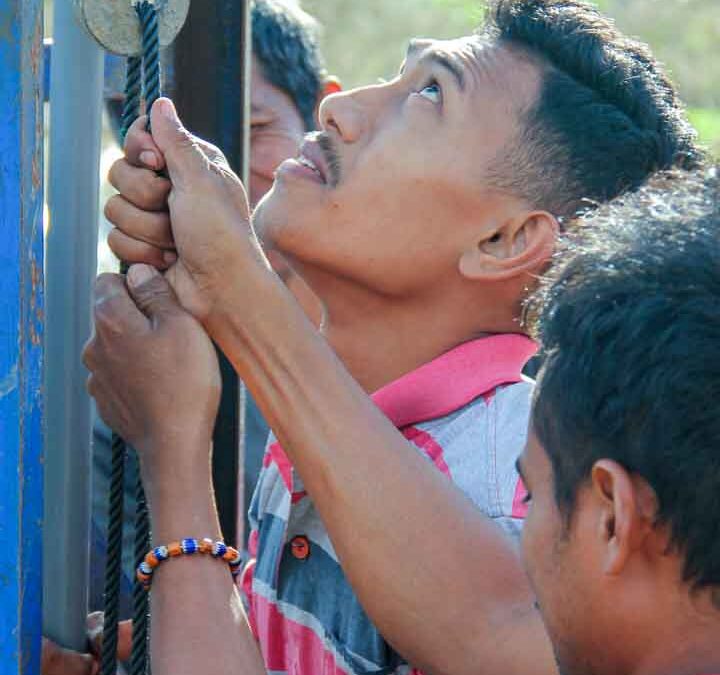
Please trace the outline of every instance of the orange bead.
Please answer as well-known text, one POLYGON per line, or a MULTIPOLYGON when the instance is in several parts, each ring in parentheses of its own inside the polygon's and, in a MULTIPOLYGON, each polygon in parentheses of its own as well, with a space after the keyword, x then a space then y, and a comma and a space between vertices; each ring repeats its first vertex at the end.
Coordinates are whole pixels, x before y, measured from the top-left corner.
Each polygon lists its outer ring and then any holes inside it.
POLYGON ((180 556, 183 553, 181 543, 179 542, 173 542, 167 546, 169 556, 174 557, 180 556))
POLYGON ((211 552, 212 548, 212 544, 213 543, 202 540, 199 543, 198 548, 198 552, 206 554, 211 552))
POLYGON ((236 558, 238 554, 237 550, 231 547, 227 547, 226 551, 222 558, 225 562, 230 562, 236 558))
POLYGON ((152 568, 157 567, 160 563, 160 562, 152 550, 145 556, 145 562, 152 568))

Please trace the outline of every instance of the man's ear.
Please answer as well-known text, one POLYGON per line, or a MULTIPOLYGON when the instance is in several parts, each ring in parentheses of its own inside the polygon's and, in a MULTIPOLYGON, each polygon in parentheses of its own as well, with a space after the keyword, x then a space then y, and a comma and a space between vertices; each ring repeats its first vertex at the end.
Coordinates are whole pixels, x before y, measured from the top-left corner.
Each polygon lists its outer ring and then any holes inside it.
POLYGON ((326 76, 323 82, 322 88, 318 96, 316 103, 314 116, 319 129, 319 119, 318 114, 320 105, 325 98, 330 95, 341 92, 343 89, 340 80, 334 76, 326 76))
POLYGON ((605 459, 597 461, 591 472, 589 499, 595 514, 595 535, 598 539, 603 550, 602 566, 605 574, 615 576, 621 573, 632 554, 648 544, 654 547, 654 527, 657 510, 657 499, 654 491, 643 478, 629 473, 623 466, 612 460, 605 459))
POLYGON ((472 280, 505 280, 523 273, 540 270, 552 256, 559 228, 558 220, 547 211, 534 211, 506 221, 489 233, 484 234, 482 239, 474 241, 472 246, 463 252, 459 261, 459 269, 462 275, 472 280))

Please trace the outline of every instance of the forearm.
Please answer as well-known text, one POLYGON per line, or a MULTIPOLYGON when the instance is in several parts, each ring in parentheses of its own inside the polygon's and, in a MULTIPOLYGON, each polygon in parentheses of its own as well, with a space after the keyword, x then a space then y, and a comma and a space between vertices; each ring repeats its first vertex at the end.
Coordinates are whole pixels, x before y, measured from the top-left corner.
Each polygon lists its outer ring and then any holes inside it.
POLYGON ((238 369, 295 466, 324 521, 342 565, 361 602, 385 637, 416 665, 432 672, 456 673, 475 672, 554 672, 551 655, 516 553, 501 531, 444 477, 423 460, 355 382, 287 293, 278 284, 259 282, 249 290, 255 307, 262 307, 262 313, 243 309, 244 299, 228 303, 225 321, 218 324, 215 337, 238 369), (519 655, 517 643, 533 643, 519 655))
MULTIPOLYGON (((238 593, 226 564, 207 555, 195 555, 171 559, 161 564, 153 575, 152 597, 151 647, 153 672, 159 674, 206 672, 249 675, 260 675, 265 673, 258 647, 248 625, 238 593)), ((222 539, 212 491, 209 466, 186 472, 183 448, 174 448, 179 461, 172 469, 162 472, 160 479, 149 480, 147 486, 152 526, 153 546, 162 545, 188 537, 222 539)))

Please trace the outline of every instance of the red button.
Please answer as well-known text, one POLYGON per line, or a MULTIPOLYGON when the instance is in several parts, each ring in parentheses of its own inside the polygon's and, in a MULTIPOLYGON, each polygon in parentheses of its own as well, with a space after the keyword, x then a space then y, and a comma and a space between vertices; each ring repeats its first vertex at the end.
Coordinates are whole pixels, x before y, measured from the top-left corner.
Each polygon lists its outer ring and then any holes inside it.
POLYGON ((307 537, 303 535, 300 535, 293 538, 290 545, 292 555, 299 560, 304 560, 308 558, 310 554, 310 543, 307 537))

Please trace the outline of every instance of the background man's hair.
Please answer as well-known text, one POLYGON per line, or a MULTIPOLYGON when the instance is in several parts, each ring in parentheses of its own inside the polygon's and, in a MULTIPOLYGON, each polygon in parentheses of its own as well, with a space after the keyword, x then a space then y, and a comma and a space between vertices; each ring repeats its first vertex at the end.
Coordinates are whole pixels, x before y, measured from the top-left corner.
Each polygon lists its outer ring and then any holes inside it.
POLYGON ((712 168, 704 173, 667 175, 587 217, 588 225, 578 227, 535 299, 540 306, 539 335, 545 360, 535 393, 533 426, 549 457, 553 471, 555 496, 567 525, 571 520, 578 490, 588 479, 595 461, 609 457, 644 478, 655 491, 659 504, 658 523, 670 527, 673 548, 684 555, 684 578, 697 588, 712 587, 716 604, 720 607, 720 388, 720 172, 712 168))
POLYGON ((495 38, 530 59, 541 69, 542 83, 539 98, 523 115, 521 132, 497 163, 495 183, 526 198, 533 204, 563 216, 573 215, 582 206, 607 201, 627 190, 637 188, 654 172, 672 167, 695 168, 699 158, 694 131, 687 121, 672 84, 646 45, 622 35, 611 20, 602 15, 591 5, 581 0, 497 0, 490 5, 484 34, 495 38))
POLYGON ((252 17, 252 44, 253 54, 258 60, 265 78, 271 83, 289 95, 298 110, 307 130, 315 129, 315 109, 324 84, 325 70, 318 42, 319 27, 316 21, 297 5, 286 0, 254 0, 251 7, 252 17))

